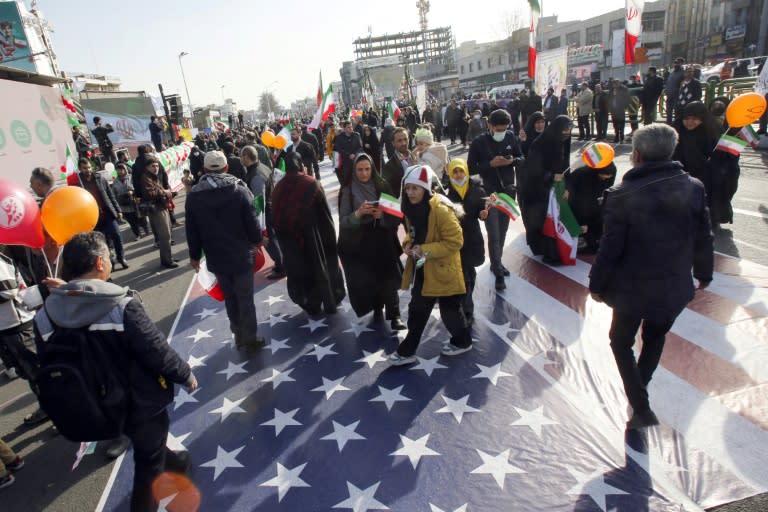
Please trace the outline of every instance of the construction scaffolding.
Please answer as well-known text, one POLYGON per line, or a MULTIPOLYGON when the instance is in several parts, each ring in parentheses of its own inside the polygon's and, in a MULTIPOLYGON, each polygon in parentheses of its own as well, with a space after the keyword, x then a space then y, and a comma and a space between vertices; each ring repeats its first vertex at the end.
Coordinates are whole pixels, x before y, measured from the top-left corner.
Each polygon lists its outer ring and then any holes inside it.
POLYGON ((425 64, 431 71, 443 73, 455 70, 455 40, 452 34, 451 27, 441 27, 439 28, 380 36, 369 36, 356 39, 354 43, 355 58, 357 62, 373 61, 386 57, 401 57, 403 65, 425 64))

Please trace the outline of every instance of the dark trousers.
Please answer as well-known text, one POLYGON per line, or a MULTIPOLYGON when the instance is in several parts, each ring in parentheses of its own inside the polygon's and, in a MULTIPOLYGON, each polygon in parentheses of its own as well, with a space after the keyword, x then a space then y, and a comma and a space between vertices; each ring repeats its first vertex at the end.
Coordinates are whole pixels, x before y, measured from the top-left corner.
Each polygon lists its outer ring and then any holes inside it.
POLYGON ((674 117, 674 113, 676 105, 676 100, 677 100, 676 96, 674 94, 666 96, 666 118, 667 124, 672 124, 674 117))
POLYGON ((117 220, 108 215, 101 215, 94 229, 104 234, 107 240, 112 242, 117 260, 120 261, 124 260, 124 250, 117 220))
POLYGON ((33 379, 39 368, 39 364, 36 353, 33 328, 33 322, 30 321, 15 327, 0 331, 0 357, 7 368, 13 367, 21 378, 28 381, 36 394, 36 389, 33 385, 33 379))
POLYGON ((490 270, 494 275, 499 276, 503 275, 502 255, 509 224, 509 217, 496 208, 491 208, 486 221, 486 229, 488 237, 488 247, 490 263, 490 270))
POLYGON ((587 139, 591 137, 590 128, 589 115, 584 115, 577 118, 578 122, 579 138, 583 139, 587 139))
POLYGON ((132 442, 135 467, 133 488, 130 505, 131 512, 154 512, 157 508, 151 489, 152 483, 166 468, 173 469, 181 468, 183 464, 178 455, 166 447, 166 443, 169 426, 168 412, 164 409, 161 413, 141 422, 133 422, 126 426, 125 434, 132 442))
POLYGON ((621 376, 628 401, 634 411, 645 412, 650 410, 648 394, 646 389, 659 362, 663 350, 666 333, 671 329, 674 319, 666 322, 652 322, 643 319, 639 316, 614 310, 609 335, 611 347, 621 376), (636 361, 632 348, 635 342, 635 336, 641 325, 643 346, 639 357, 636 361))
POLYGON ((269 205, 265 210, 265 221, 267 233, 269 241, 265 249, 267 253, 273 261, 274 263, 273 271, 279 273, 284 273, 282 252, 275 232, 272 223, 272 213, 271 208, 269 205))
POLYGON ((471 338, 463 308, 464 295, 458 295, 439 297, 426 297, 421 294, 423 283, 423 273, 420 269, 416 275, 415 282, 411 292, 411 299, 408 310, 408 333, 396 351, 402 356, 409 357, 415 353, 421 340, 422 335, 436 302, 439 302, 440 314, 442 320, 451 336, 450 342, 457 347, 466 347, 471 345, 471 338))
POLYGON ((657 111, 656 113, 657 100, 651 103, 643 103, 642 108, 643 124, 648 125, 656 122, 657 111))
POLYGON ((447 128, 448 130, 448 137, 450 138, 451 144, 455 144, 455 141, 457 133, 457 125, 455 124, 449 124, 447 128))
MULTIPOLYGON (((761 134, 765 134, 768 127, 768 110, 766 110, 759 120, 759 131, 761 134)), ((768 102, 768 92, 765 96, 765 98, 768 102)))
POLYGON ((257 321, 254 295, 253 272, 249 268, 247 272, 224 274, 215 273, 217 280, 221 287, 224 297, 225 306, 230 323, 230 328, 235 337, 236 343, 243 342, 255 336, 257 331, 257 321))
POLYGON ((462 259, 462 269, 464 277, 466 292, 463 303, 463 307, 464 313, 467 318, 471 318, 474 313, 473 293, 475 286, 477 273, 475 267, 465 263, 462 259))
POLYGON ((597 138, 602 139, 607 138, 608 116, 608 112, 596 112, 595 115, 596 130, 596 134, 597 138))
POLYGON ((138 239, 143 229, 144 235, 149 235, 149 228, 146 216, 139 216, 137 212, 124 212, 124 217, 130 226, 132 232, 138 239))
POLYGON ((626 117, 614 116, 612 114, 612 122, 615 134, 614 141, 624 141, 624 132, 626 121, 626 117))
POLYGON ((157 153, 159 153, 163 151, 162 144, 162 139, 160 138, 152 138, 152 143, 157 153))

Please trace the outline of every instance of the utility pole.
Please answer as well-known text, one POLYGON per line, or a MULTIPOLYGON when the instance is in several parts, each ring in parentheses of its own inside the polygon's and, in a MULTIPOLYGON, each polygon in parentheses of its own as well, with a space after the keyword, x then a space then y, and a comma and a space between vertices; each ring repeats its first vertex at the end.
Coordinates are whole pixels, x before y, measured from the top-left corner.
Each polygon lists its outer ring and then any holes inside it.
POLYGON ((760 26, 758 38, 757 51, 757 55, 764 55, 768 49, 768 0, 763 0, 763 5, 762 5, 760 26))

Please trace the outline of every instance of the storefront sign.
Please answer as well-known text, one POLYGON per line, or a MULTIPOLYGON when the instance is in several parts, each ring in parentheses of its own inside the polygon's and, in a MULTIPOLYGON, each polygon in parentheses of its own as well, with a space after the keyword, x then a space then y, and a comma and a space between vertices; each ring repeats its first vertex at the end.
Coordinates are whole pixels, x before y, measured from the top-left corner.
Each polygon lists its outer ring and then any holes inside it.
POLYGON ((728 41, 734 39, 741 38, 745 37, 747 25, 745 24, 741 24, 726 28, 725 36, 725 40, 728 41))
POLYGON ((597 62, 603 58, 603 46, 599 44, 595 45, 591 45, 568 49, 568 60, 569 66, 571 66, 588 63, 597 62))

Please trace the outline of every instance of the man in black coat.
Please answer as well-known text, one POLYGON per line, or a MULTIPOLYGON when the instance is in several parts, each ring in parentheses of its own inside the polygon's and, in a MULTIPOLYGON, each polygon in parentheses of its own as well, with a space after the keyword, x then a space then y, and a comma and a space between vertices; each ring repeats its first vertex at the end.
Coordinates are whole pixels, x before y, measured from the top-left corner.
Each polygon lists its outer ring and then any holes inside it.
MULTIPOLYGON (((321 141, 322 135, 318 129, 310 131, 305 123, 296 126, 301 130, 301 139, 312 146, 315 152, 318 161, 323 161, 325 153, 324 149, 324 145, 321 141)), ((319 180, 319 168, 315 168, 315 173, 319 180)))
POLYGON ((708 287, 713 275, 713 239, 704 186, 684 171, 680 163, 671 160, 678 136, 672 127, 659 123, 641 127, 634 133, 632 159, 635 167, 625 174, 622 183, 608 190, 604 202, 604 233, 596 259, 591 271, 589 288, 594 300, 608 304, 614 311, 609 335, 613 352, 633 414, 627 425, 629 429, 657 425, 658 420, 650 407, 647 387, 660 360, 666 334, 695 293, 691 269, 700 289, 708 287), (639 360, 635 360, 632 348, 641 324, 643 345, 639 360))
POLYGON ((448 129, 448 135, 451 141, 451 144, 455 144, 455 141, 460 121, 462 117, 462 112, 458 107, 455 100, 451 100, 450 104, 447 108, 445 114, 445 123, 448 129))
POLYGON ((510 115, 512 122, 513 131, 515 134, 519 134, 521 127, 520 116, 521 118, 521 102, 518 96, 517 90, 512 92, 513 96, 511 100, 507 104, 507 110, 510 115))
POLYGON ((151 116, 150 119, 149 129, 152 143, 158 153, 162 151, 162 128, 156 120, 156 116, 151 116))
POLYGON ((236 154, 236 147, 234 142, 227 140, 222 145, 222 149, 227 161, 228 173, 244 181, 246 172, 244 167, 240 159, 236 154))
POLYGON ((101 126, 101 118, 97 116, 93 118, 94 127, 91 131, 95 138, 100 149, 103 158, 108 161, 114 163, 117 161, 113 150, 113 144, 108 135, 114 131, 112 125, 108 123, 104 126, 101 126))
MULTIPOLYGON (((504 192, 514 196, 515 166, 520 165, 524 159, 518 137, 508 129, 511 123, 510 115, 502 108, 491 113, 488 120, 489 132, 479 136, 471 143, 468 155, 468 164, 471 175, 480 175, 485 191, 490 194, 504 192)), ((486 223, 490 264, 490 270, 496 276, 495 286, 498 291, 506 288, 504 277, 510 275, 509 270, 504 267, 501 260, 510 218, 494 207, 489 213, 486 223)))
POLYGON ((286 153, 294 152, 298 153, 301 157, 302 162, 310 176, 314 171, 314 175, 317 180, 320 180, 319 166, 315 149, 311 144, 301 139, 300 128, 294 127, 290 130, 290 135, 292 144, 285 148, 286 153))
POLYGON ((123 218, 122 212, 111 188, 104 178, 94 173, 90 160, 82 158, 78 161, 79 177, 77 184, 89 192, 95 200, 99 209, 99 215, 95 230, 101 232, 106 238, 112 242, 117 260, 125 270, 129 267, 125 258, 123 244, 118 223, 123 218))
POLYGON ((204 251, 208 270, 215 275, 224 295, 225 306, 237 348, 260 349, 264 344, 264 338, 257 335, 257 322, 254 295, 252 246, 262 243, 262 235, 257 212, 253 203, 254 196, 244 182, 227 173, 227 160, 222 152, 212 151, 205 154, 204 165, 206 173, 188 194, 186 202, 186 229, 191 266, 198 272, 204 251))
POLYGON ((190 466, 188 452, 175 453, 166 447, 169 423, 166 407, 174 398, 174 383, 184 385, 190 393, 198 388, 198 383, 190 368, 168 344, 166 335, 155 326, 140 303, 127 289, 108 282, 112 268, 106 241, 101 233, 89 232, 75 235, 63 248, 62 263, 68 283, 50 291, 50 295, 34 320, 36 343, 40 355, 44 357, 47 340, 60 328, 88 328, 89 335, 97 335, 114 368, 120 371, 130 397, 124 431, 132 443, 135 468, 130 510, 147 511, 157 508, 151 490, 153 481, 164 471, 186 472, 190 466))
POLYGON ((654 67, 649 67, 647 76, 642 89, 641 99, 643 114, 643 124, 647 125, 656 121, 656 109, 659 98, 664 89, 664 82, 662 78, 657 75, 657 69, 654 67))
POLYGON ((350 121, 345 120, 341 122, 342 132, 336 136, 333 142, 333 151, 339 154, 340 161, 334 163, 336 174, 339 181, 343 186, 347 184, 348 180, 351 176, 353 162, 356 155, 363 150, 362 138, 358 133, 354 132, 350 121))
POLYGON ((392 146, 393 144, 394 154, 382 168, 382 177, 389 186, 392 193, 395 197, 400 198, 401 194, 401 183, 406 169, 417 162, 409 150, 409 134, 407 128, 399 126, 394 128, 392 146))

